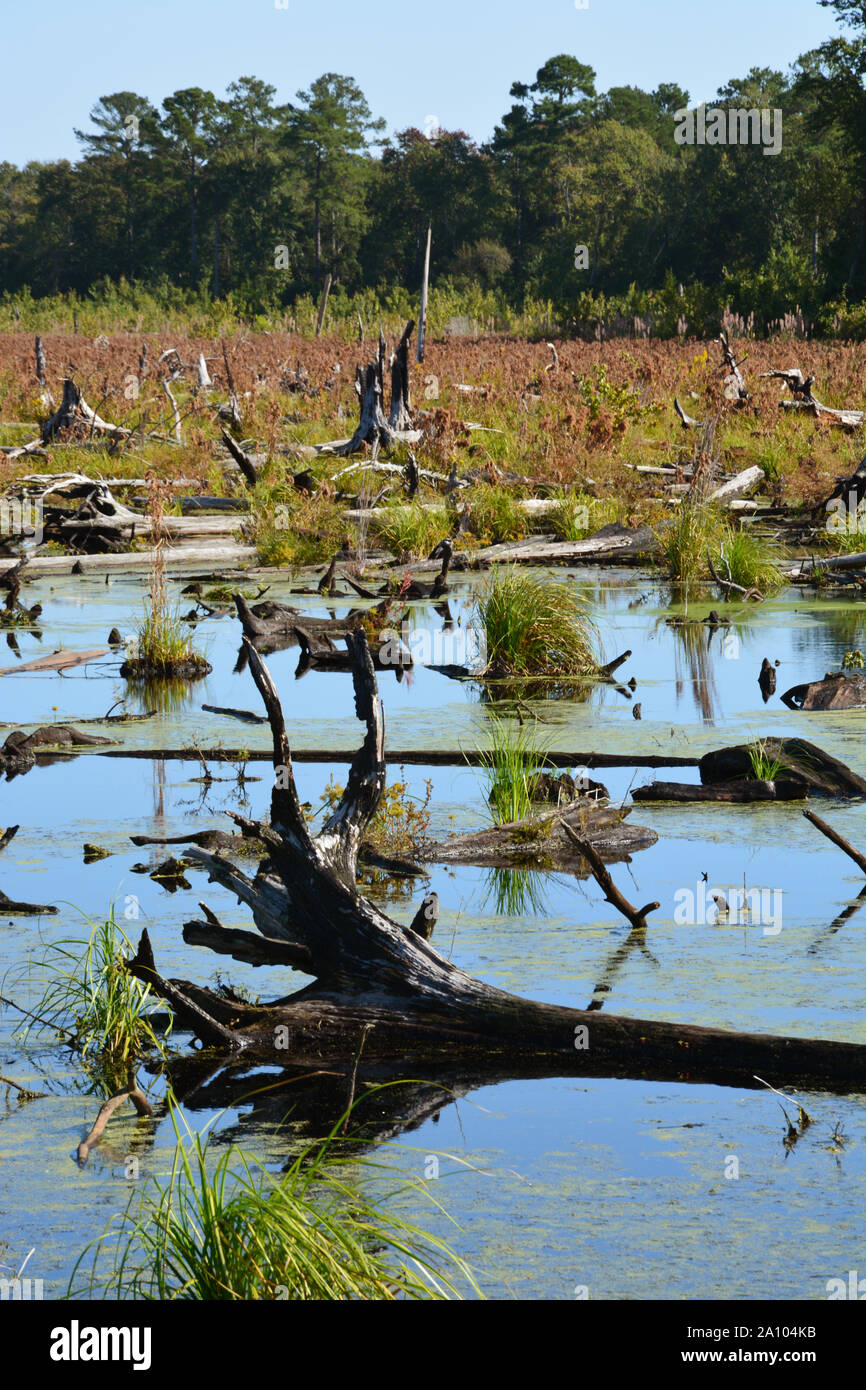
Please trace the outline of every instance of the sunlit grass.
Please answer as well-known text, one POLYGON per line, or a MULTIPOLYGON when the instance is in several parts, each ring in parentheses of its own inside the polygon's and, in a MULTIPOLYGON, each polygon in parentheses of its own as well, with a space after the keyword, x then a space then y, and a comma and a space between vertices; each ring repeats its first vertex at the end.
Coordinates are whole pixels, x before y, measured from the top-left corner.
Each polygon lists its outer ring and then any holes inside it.
POLYGON ((469 1267, 444 1241, 387 1210, 383 1199, 364 1190, 377 1166, 361 1159, 341 1166, 339 1176, 326 1165, 337 1127, 327 1141, 299 1156, 281 1179, 274 1178, 259 1161, 234 1146, 213 1161, 209 1139, 191 1131, 172 1105, 176 1144, 168 1179, 152 1178, 141 1195, 133 1194, 125 1210, 78 1259, 66 1296, 93 1296, 99 1291, 116 1299, 222 1301, 279 1300, 439 1300, 463 1297, 463 1289, 481 1295, 469 1267), (89 1272, 82 1270, 92 1251, 89 1272))
POLYGON ((476 617, 486 636, 487 674, 494 677, 512 675, 589 676, 598 670, 598 632, 585 603, 572 582, 561 582, 516 569, 494 567, 476 604, 476 617))

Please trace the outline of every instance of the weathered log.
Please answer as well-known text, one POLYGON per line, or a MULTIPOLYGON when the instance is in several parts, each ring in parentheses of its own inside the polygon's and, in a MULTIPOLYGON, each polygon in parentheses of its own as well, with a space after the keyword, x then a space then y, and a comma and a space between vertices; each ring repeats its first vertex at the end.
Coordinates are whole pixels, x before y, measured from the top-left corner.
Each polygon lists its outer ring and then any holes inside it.
POLYGON ((848 429, 853 430, 860 428, 866 419, 866 412, 858 410, 830 408, 824 405, 813 395, 812 388, 815 376, 805 376, 800 368, 774 370, 761 374, 762 379, 781 379, 792 392, 793 399, 780 401, 782 409, 807 409, 818 418, 825 418, 848 429))
POLYGON ((851 858, 858 866, 866 874, 866 857, 857 850, 842 836, 825 821, 807 808, 803 814, 821 833, 851 858))
POLYGON ((780 774, 785 781, 796 782, 811 794, 832 797, 866 797, 866 780, 841 761, 806 739, 770 737, 757 743, 731 746, 705 754, 699 761, 701 781, 707 785, 725 784, 736 778, 747 778, 753 775, 753 755, 756 751, 769 761, 781 763, 780 774))
POLYGON ((221 435, 224 444, 237 464, 247 483, 253 488, 258 482, 258 470, 252 458, 237 443, 228 431, 222 430, 221 435))
POLYGON ((628 858, 631 854, 657 843, 657 833, 646 827, 627 824, 630 807, 623 810, 602 805, 593 798, 581 798, 565 809, 532 816, 519 821, 488 827, 478 831, 452 836, 447 840, 422 846, 418 856, 426 862, 453 863, 500 868, 540 868, 570 872, 583 877, 589 872, 579 843, 568 831, 580 832, 580 843, 589 844, 600 859, 610 862, 628 858))
POLYGON ((797 685, 784 692, 780 698, 790 708, 804 711, 857 709, 866 707, 866 678, 858 674, 828 672, 822 680, 797 685))
POLYGON ((801 800, 807 797, 807 791, 801 784, 778 778, 774 780, 743 779, 715 785, 683 784, 657 781, 633 790, 632 797, 635 802, 669 801, 682 803, 703 802, 742 803, 801 800))
POLYGON ((36 904, 14 901, 7 897, 4 893, 0 892, 0 916, 4 913, 15 915, 24 915, 37 916, 46 914, 51 915, 57 914, 58 909, 55 905, 36 904))
POLYGON ((63 391, 60 408, 46 420, 41 432, 41 443, 48 443, 61 431, 67 430, 80 433, 86 431, 87 435, 100 434, 109 434, 118 439, 128 438, 132 432, 128 429, 106 422, 84 401, 80 388, 68 377, 63 384, 63 391))

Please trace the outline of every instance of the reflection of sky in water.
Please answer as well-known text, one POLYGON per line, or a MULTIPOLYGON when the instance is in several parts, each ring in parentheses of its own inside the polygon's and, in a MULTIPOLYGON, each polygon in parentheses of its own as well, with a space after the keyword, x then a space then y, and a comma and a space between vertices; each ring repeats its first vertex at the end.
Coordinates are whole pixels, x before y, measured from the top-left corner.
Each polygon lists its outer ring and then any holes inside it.
MULTIPOLYGON (((422 1208, 410 1208, 480 1264, 484 1286, 493 1294, 571 1298, 580 1283, 595 1297, 822 1297, 827 1280, 863 1263, 863 1098, 809 1097, 814 1124, 787 1159, 782 1146, 783 1121, 773 1096, 704 1086, 570 1078, 507 1082, 469 1095, 388 1148, 389 1161, 420 1178, 426 1154, 439 1153, 441 1177, 430 1189, 461 1224, 459 1234, 422 1208), (837 1118, 849 1141, 838 1155, 827 1146, 837 1118), (740 1181, 723 1177, 728 1154, 740 1157, 740 1181)), ((794 807, 635 807, 633 819, 657 829, 660 842, 613 872, 628 897, 663 904, 651 920, 647 954, 633 950, 610 972, 628 930, 591 883, 557 875, 510 890, 486 870, 430 866, 441 903, 436 946, 471 972, 522 995, 583 1007, 607 978, 607 1011, 742 1029, 866 1041, 862 1016, 864 915, 830 926, 863 884, 854 866, 812 829, 794 807), (706 871, 710 885, 780 888, 784 926, 775 937, 756 927, 674 924, 674 894, 697 885, 706 871)), ((130 845, 131 834, 172 835, 228 823, 223 811, 239 806, 234 781, 214 783, 204 804, 196 764, 87 759, 44 767, 4 785, 2 823, 22 826, 2 858, 2 890, 13 898, 58 901, 57 918, 0 920, 0 955, 6 971, 39 943, 81 931, 79 910, 96 916, 136 895, 142 916, 127 923, 132 933, 147 924, 163 972, 207 982, 218 972, 265 995, 289 992, 300 980, 287 971, 260 971, 184 946, 180 928, 202 898, 228 926, 250 926, 245 908, 193 870, 191 891, 171 895, 131 866, 157 863, 171 851, 130 845), (85 867, 80 851, 86 840, 114 851, 109 858, 85 867)), ((749 609, 737 659, 723 656, 721 632, 692 644, 663 624, 665 592, 643 574, 622 572, 583 586, 597 605, 608 658, 630 646, 634 654, 620 674, 636 676, 644 721, 634 722, 629 701, 607 686, 583 703, 565 700, 541 704, 544 737, 556 748, 698 752, 754 734, 801 732, 866 773, 862 714, 801 716, 761 699, 756 676, 763 656, 780 660, 778 691, 837 667, 845 650, 863 643, 858 609, 795 595, 749 609)), ((121 1158, 96 1155, 81 1173, 70 1157, 95 1112, 94 1100, 69 1089, 54 1099, 0 1112, 0 1235, 14 1250, 38 1247, 27 1272, 56 1281, 129 1194, 121 1163, 136 1131, 131 1117, 113 1123, 109 1140, 121 1158)), ((215 673, 192 688, 183 711, 109 733, 137 745, 266 746, 266 730, 200 713, 202 702, 260 709, 249 673, 235 675, 237 623, 203 623, 198 633, 215 673)), ((390 745, 470 746, 485 717, 473 689, 418 670, 409 681, 381 678, 390 745)), ((28 587, 25 601, 45 603, 43 642, 20 636, 23 660, 52 649, 96 647, 139 606, 140 585, 91 579, 28 587)), ((350 714, 348 676, 311 674, 295 684, 296 650, 270 657, 296 745, 353 747, 361 728, 350 714)), ((103 713, 124 690, 115 658, 68 675, 3 680, 1 714, 7 722, 103 713)), ((487 814, 480 775, 471 769, 409 767, 406 778, 417 793, 433 778, 434 833, 482 824, 487 814)), ((22 1053, 8 1009, 0 1015, 0 1070, 28 1082, 44 1064, 48 1088, 57 1089, 58 1054, 35 1040, 22 1053)), ((341 780, 346 765, 297 767, 300 798, 315 802, 331 771, 341 780)), ((832 823, 857 844, 866 842, 863 807, 833 806, 832 823)), ((268 795, 267 764, 253 764, 247 792, 250 814, 263 815, 268 795)), ((616 798, 653 774, 623 769, 599 774, 616 798)), ((171 1131, 166 1121, 142 1169, 164 1172, 171 1131)), ((409 921, 423 889, 391 903, 394 916, 409 921)), ((25 1003, 33 991, 9 980, 4 990, 25 1003)), ((691 602, 690 613, 701 617, 713 604, 691 602)))

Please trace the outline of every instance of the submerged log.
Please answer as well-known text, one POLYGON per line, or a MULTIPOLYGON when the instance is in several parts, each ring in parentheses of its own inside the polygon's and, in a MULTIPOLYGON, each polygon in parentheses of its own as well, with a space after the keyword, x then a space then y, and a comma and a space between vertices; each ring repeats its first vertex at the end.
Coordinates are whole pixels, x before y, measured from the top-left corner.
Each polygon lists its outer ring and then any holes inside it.
MULTIPOLYGON (((280 1062, 334 1057, 357 1057, 359 1036, 366 1032, 365 1059, 447 1058, 487 1065, 550 1067, 568 1074, 601 1066, 615 1067, 621 1075, 656 1067, 669 1077, 689 1079, 694 1071, 711 1065, 719 1076, 735 1082, 757 1070, 777 1084, 802 1084, 805 1078, 844 1085, 866 1081, 866 1047, 823 1040, 761 1037, 673 1023, 622 1018, 526 1000, 476 980, 446 958, 411 927, 395 921, 357 890, 356 867, 361 839, 385 788, 384 720, 369 652, 362 632, 346 638, 354 659, 355 710, 366 727, 365 741, 353 760, 341 800, 315 837, 300 806, 292 769, 292 758, 279 697, 261 657, 247 640, 249 666, 270 719, 275 774, 269 825, 232 814, 242 833, 263 839, 269 851, 253 880, 220 856, 195 847, 185 855, 248 905, 264 944, 279 942, 279 961, 312 975, 315 983, 271 1004, 254 1004, 159 975, 147 931, 127 968, 171 1004, 179 1023, 222 1054, 240 1049, 280 1062)), ((202 937, 215 922, 209 914, 194 930, 202 937)))

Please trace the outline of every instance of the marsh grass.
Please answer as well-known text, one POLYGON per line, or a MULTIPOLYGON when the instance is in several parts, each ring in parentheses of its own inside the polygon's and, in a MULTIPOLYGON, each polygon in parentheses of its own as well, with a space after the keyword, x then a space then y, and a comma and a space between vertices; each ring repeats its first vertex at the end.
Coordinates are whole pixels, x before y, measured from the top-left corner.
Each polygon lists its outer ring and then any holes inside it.
MULTIPOLYGON (((40 1025, 64 1033, 86 1062, 94 1064, 109 1083, 125 1081, 127 1069, 146 1053, 164 1055, 168 1031, 158 1035, 149 1016, 157 1011, 164 1017, 164 1005, 153 996, 148 985, 131 975, 125 968, 125 959, 135 955, 135 948, 116 921, 113 909, 106 920, 90 923, 90 932, 85 938, 67 938, 48 944, 44 950, 42 970, 43 993, 32 1011, 40 1025)), ((23 1030, 25 1036, 36 1025, 32 1019, 23 1030)))
POLYGON ((733 583, 747 589, 753 588, 765 595, 777 592, 784 584, 784 579, 767 543, 751 531, 727 526, 721 538, 720 552, 728 575, 733 583))
POLYGON ((341 509, 330 496, 319 493, 307 495, 300 493, 289 483, 272 478, 266 471, 253 490, 250 516, 247 525, 261 565, 294 569, 316 565, 329 561, 335 551, 342 547, 348 536, 348 525, 341 509))
POLYGON ((752 774, 756 780, 773 781, 780 771, 784 770, 786 765, 783 760, 771 756, 767 750, 767 740, 756 740, 748 749, 752 774))
POLYGON ((471 490, 469 501, 469 529, 471 534, 485 542, 502 543, 522 539, 531 531, 531 520, 527 512, 518 506, 516 494, 504 487, 482 484, 471 490))
POLYGON ((142 1300, 439 1300, 463 1297, 462 1284, 478 1296, 481 1292, 468 1266, 444 1241, 387 1210, 382 1197, 369 1194, 369 1178, 381 1167, 363 1159, 341 1164, 340 1174, 326 1166, 340 1123, 323 1143, 298 1156, 279 1181, 260 1162, 233 1145, 214 1161, 209 1138, 191 1131, 172 1103, 170 1109, 176 1142, 168 1179, 152 1178, 141 1194, 133 1194, 125 1210, 81 1255, 71 1276, 67 1297, 93 1297, 100 1289, 105 1297, 142 1300), (89 1273, 83 1268, 92 1250, 89 1273), (111 1235, 117 1231, 111 1259, 111 1235), (111 1269, 102 1269, 107 1254, 111 1269))
POLYGON ((446 507, 428 507, 418 503, 410 503, 383 508, 372 524, 373 536, 386 548, 395 553, 398 559, 405 560, 427 556, 438 543, 451 533, 451 518, 446 507))
POLYGON ((491 747, 481 752, 481 766, 486 783, 487 797, 493 819, 496 824, 505 824, 526 818, 532 810, 534 787, 539 773, 550 766, 545 760, 543 741, 540 737, 536 725, 514 723, 490 713, 488 717, 491 747))
POLYGON ((545 523, 555 535, 557 540, 574 542, 584 539, 593 528, 593 500, 587 493, 563 492, 556 498, 557 506, 545 517, 545 523))
POLYGON ((553 580, 515 568, 494 567, 476 603, 475 616, 485 633, 487 657, 486 674, 492 678, 527 675, 590 677, 598 671, 599 634, 585 603, 572 583, 553 580))
POLYGON ((707 553, 717 553, 720 539, 724 533, 722 520, 717 510, 708 504, 687 500, 679 507, 671 520, 657 531, 663 557, 667 564, 671 578, 680 583, 689 584, 709 578, 707 553))
POLYGON ((125 673, 146 676, 170 676, 184 665, 205 667, 206 663, 193 647, 190 631, 168 598, 164 582, 162 521, 169 493, 168 484, 151 470, 147 476, 150 484, 149 507, 153 538, 152 558, 150 568, 150 592, 143 617, 137 626, 135 651, 127 664, 133 670, 125 673))

